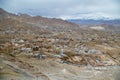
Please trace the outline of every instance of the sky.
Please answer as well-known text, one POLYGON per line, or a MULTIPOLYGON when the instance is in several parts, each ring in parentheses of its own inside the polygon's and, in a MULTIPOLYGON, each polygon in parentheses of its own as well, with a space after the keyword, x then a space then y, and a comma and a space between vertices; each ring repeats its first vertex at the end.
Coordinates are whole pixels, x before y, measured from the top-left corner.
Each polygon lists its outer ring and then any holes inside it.
POLYGON ((120 0, 0 0, 0 8, 2 8, 7 11, 13 13, 24 13, 34 16, 41 16, 53 18, 71 19, 120 19, 120 0))

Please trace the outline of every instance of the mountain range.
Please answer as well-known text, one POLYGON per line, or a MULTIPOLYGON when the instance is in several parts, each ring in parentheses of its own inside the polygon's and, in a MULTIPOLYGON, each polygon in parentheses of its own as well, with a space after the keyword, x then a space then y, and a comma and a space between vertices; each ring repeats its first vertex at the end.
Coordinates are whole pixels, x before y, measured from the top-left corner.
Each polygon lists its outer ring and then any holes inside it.
POLYGON ((0 20, 5 19, 9 20, 7 19, 13 20, 13 24, 16 20, 17 21, 21 23, 23 23, 27 25, 30 24, 28 25, 33 25, 37 27, 48 28, 56 30, 54 29, 59 28, 59 31, 61 28, 61 31, 64 27, 64 31, 66 28, 66 30, 70 28, 74 28, 75 29, 79 27, 91 29, 90 27, 94 27, 95 25, 95 27, 100 26, 104 28, 104 30, 107 30, 112 31, 110 30, 114 31, 112 30, 116 31, 120 31, 120 19, 113 19, 115 20, 107 19, 102 19, 98 20, 90 19, 74 19, 64 20, 56 18, 50 18, 39 16, 31 16, 27 14, 15 14, 9 13, 1 8, 0 9, 0 20))
POLYGON ((120 26, 120 19, 106 19, 108 20, 102 19, 98 20, 90 19, 72 19, 68 20, 68 21, 78 24, 91 25, 96 25, 107 24, 116 26, 120 26))

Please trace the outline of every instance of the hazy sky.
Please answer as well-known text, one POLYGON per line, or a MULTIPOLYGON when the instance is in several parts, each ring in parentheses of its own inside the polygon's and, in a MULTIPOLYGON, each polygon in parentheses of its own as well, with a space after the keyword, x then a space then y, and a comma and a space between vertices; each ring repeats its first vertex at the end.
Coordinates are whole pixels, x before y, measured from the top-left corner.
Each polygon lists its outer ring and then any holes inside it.
POLYGON ((37 15, 49 17, 53 17, 65 19, 87 19, 85 18, 94 19, 102 19, 103 17, 106 18, 116 19, 120 19, 120 0, 0 0, 0 8, 2 8, 10 12, 15 13, 27 13, 31 15, 37 15))

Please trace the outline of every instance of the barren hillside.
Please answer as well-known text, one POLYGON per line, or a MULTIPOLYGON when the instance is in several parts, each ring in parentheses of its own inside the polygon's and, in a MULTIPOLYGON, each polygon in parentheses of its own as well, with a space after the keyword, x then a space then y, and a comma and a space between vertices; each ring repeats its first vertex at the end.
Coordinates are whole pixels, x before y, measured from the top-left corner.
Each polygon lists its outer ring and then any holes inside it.
POLYGON ((100 25, 99 27, 95 26, 92 26, 92 29, 85 29, 78 25, 64 20, 52 18, 48 18, 37 16, 32 17, 26 14, 15 15, 7 12, 2 9, 0 9, 0 64, 0 80, 119 80, 120 68, 120 32, 118 31, 100 30, 98 29, 103 29, 100 25))

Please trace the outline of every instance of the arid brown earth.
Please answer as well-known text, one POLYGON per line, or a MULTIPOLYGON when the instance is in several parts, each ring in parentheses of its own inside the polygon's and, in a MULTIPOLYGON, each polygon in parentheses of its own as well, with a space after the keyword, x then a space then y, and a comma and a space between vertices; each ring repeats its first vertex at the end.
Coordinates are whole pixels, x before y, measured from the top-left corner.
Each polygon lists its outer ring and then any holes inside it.
POLYGON ((118 31, 108 31, 96 29, 87 29, 76 24, 66 21, 59 19, 44 18, 39 16, 33 17, 30 16, 26 14, 17 15, 11 14, 1 9, 0 10, 0 80, 120 80, 119 73, 120 75, 120 32, 118 31))

